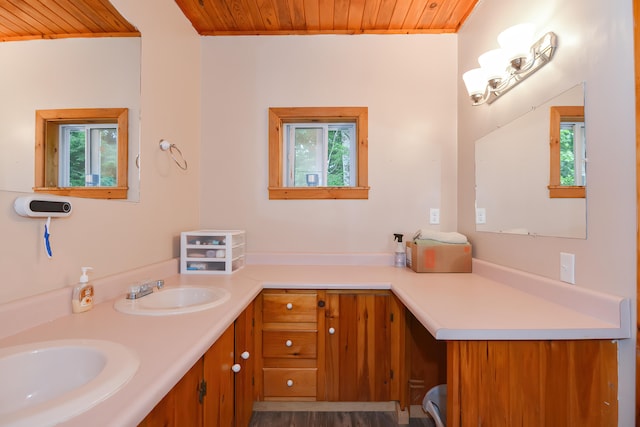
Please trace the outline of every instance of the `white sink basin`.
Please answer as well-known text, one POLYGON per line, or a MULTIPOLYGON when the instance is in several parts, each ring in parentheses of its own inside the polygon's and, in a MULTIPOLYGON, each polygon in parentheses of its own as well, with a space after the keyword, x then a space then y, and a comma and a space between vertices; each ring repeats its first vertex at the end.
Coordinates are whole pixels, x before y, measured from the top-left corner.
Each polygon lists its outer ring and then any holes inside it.
POLYGON ((189 313, 205 310, 222 304, 230 299, 230 294, 228 290, 214 287, 177 287, 173 288, 166 288, 136 299, 131 300, 123 298, 116 301, 113 307, 118 311, 129 314, 148 315, 156 316, 189 313))
POLYGON ((39 342, 0 349, 0 425, 13 427, 24 426, 51 426, 73 417, 86 410, 112 395, 126 383, 137 371, 140 361, 135 353, 122 345, 110 341, 79 339, 39 342))

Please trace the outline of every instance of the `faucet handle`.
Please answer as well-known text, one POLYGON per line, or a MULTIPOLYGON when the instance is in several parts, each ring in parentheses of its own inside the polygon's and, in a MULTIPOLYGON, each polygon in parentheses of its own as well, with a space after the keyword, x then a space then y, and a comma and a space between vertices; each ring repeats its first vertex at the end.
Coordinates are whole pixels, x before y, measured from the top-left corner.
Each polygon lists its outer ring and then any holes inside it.
POLYGON ((164 287, 164 280, 160 279, 155 282, 155 285, 159 291, 161 289, 164 287))
POLYGON ((131 285, 129 288, 129 289, 126 296, 127 299, 135 299, 137 298, 141 288, 139 285, 131 285))

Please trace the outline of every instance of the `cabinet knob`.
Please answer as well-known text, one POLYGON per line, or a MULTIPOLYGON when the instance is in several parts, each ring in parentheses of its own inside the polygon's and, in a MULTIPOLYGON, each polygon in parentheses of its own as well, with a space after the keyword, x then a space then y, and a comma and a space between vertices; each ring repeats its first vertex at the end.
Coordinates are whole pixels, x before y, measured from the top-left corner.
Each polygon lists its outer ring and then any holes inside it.
POLYGON ((318 307, 322 308, 325 307, 325 301, 323 300, 319 300, 317 304, 318 306, 318 307))
POLYGON ((293 343, 292 342, 291 340, 287 340, 285 343, 285 344, 287 347, 291 347, 293 343))
POLYGON ((249 359, 250 357, 250 353, 247 351, 245 351, 241 353, 241 358, 245 360, 249 359))
POLYGON ((241 370, 241 365, 239 364, 234 364, 233 366, 232 364, 231 370, 236 373, 240 372, 241 370))
POLYGON ((336 330, 335 332, 335 328, 331 327, 330 327, 328 331, 331 335, 335 334, 336 330))
POLYGON ((288 387, 292 387, 294 383, 293 380, 289 379, 286 383, 288 387))
POLYGON ((292 303, 287 303, 286 305, 286 309, 288 310, 292 310, 293 306, 292 303))

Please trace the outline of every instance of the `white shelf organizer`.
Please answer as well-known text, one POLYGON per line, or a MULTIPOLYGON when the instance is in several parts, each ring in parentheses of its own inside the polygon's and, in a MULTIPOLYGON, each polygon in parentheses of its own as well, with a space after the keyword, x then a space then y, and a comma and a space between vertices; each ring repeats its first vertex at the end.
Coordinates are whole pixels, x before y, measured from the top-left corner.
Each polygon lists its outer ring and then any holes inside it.
POLYGON ((241 230, 198 230, 181 233, 181 249, 180 270, 181 274, 229 274, 245 266, 245 232, 241 230))

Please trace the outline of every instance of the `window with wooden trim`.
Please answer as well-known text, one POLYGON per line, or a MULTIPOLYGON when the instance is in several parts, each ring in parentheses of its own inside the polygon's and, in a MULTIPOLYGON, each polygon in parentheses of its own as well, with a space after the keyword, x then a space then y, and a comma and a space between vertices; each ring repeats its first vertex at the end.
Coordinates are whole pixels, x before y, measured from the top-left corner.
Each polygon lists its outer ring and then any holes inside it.
POLYGON ((551 106, 550 111, 550 182, 548 187, 550 198, 585 198, 586 192, 586 147, 584 127, 584 106, 551 106))
POLYGON ((126 199, 128 187, 128 108, 105 108, 103 109, 72 109, 36 110, 35 192, 89 198, 112 199, 126 199))
POLYGON ((368 199, 368 107, 292 107, 290 108, 269 108, 269 199, 368 199))

